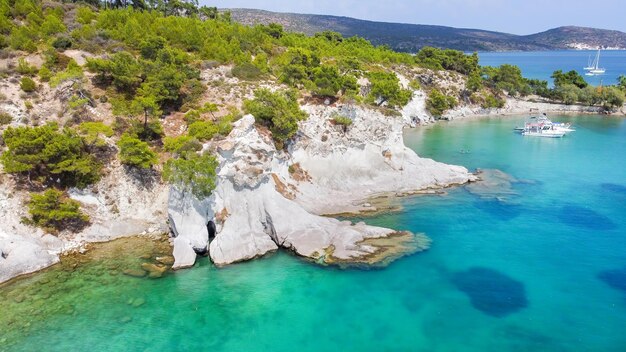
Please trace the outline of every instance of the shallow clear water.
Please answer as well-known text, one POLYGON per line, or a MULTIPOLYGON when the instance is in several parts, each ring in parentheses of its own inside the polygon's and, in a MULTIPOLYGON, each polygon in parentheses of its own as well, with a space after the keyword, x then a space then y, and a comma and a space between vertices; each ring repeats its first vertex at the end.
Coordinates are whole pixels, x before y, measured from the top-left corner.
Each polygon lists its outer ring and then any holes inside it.
POLYGON ((606 69, 606 73, 602 75, 592 76, 586 76, 583 68, 588 65, 589 58, 594 59, 597 51, 580 51, 570 50, 568 51, 513 52, 483 52, 479 53, 480 65, 487 66, 499 66, 503 64, 512 64, 520 67, 524 77, 546 80, 551 83, 550 77, 554 71, 559 70, 566 72, 572 70, 578 71, 585 79, 589 83, 595 86, 602 85, 613 85, 617 83, 617 78, 621 75, 626 75, 626 51, 622 50, 608 51, 601 51, 600 66, 606 69))
MULTIPOLYGON (((406 144, 422 155, 472 168, 498 168, 524 181, 513 185, 516 193, 503 202, 480 198, 463 188, 449 189, 446 195, 403 198, 403 212, 364 219, 369 223, 426 233, 435 241, 429 251, 401 259, 385 269, 366 271, 320 267, 282 252, 262 259, 217 269, 203 261, 195 268, 153 279, 108 274, 109 264, 83 265, 68 275, 52 270, 0 289, 0 350, 17 351, 45 350, 142 351, 185 350, 238 351, 386 351, 622 351, 626 350, 626 168, 626 119, 591 116, 570 118, 578 130, 562 139, 543 139, 519 136, 511 131, 523 118, 496 118, 463 122, 442 123, 405 132, 406 144), (63 276, 65 282, 50 290, 52 275, 63 276), (28 292, 28 298, 17 299, 14 291, 28 292)), ((112 260, 101 256, 102 263, 112 260)))

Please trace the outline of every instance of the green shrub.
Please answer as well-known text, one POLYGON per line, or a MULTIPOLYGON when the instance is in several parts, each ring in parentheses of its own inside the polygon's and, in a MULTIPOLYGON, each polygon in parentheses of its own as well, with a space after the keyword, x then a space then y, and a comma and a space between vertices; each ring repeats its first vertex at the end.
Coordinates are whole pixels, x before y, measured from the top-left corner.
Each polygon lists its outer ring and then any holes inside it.
POLYGON ((335 97, 342 86, 342 78, 337 68, 332 66, 323 65, 312 69, 311 80, 313 83, 312 93, 319 96, 328 97, 335 97))
POLYGON ((578 100, 580 88, 572 84, 562 84, 555 88, 555 96, 560 100, 567 105, 575 104, 578 100))
POLYGON ((520 68, 516 66, 507 64, 504 64, 499 67, 491 67, 487 66, 482 68, 482 73, 485 78, 485 82, 490 87, 502 91, 506 91, 509 95, 514 96, 520 95, 524 96, 532 93, 532 90, 527 80, 523 78, 520 68))
POLYGON ((175 159, 170 159, 165 163, 163 173, 163 179, 171 184, 175 185, 184 192, 190 192, 200 200, 209 196, 215 187, 216 170, 218 163, 216 159, 211 155, 207 153, 200 155, 194 152, 185 152, 180 157, 175 159))
POLYGON ((189 136, 193 137, 201 141, 206 141, 212 139, 215 135, 219 133, 219 128, 216 124, 211 121, 207 121, 201 120, 202 121, 197 121, 189 125, 188 132, 189 136))
POLYGON ((20 87, 23 91, 28 93, 31 92, 35 91, 37 89, 37 85, 35 81, 28 77, 23 77, 20 82, 20 87))
POLYGON ((353 123, 352 119, 349 118, 345 116, 337 114, 335 114, 332 118, 335 124, 336 124, 348 127, 349 126, 353 123))
POLYGON ((267 89, 259 89, 254 92, 254 99, 244 101, 244 108, 246 112, 253 115, 258 123, 268 126, 276 143, 282 148, 283 143, 297 132, 298 126, 298 121, 303 120, 307 117, 306 113, 301 110, 296 98, 296 93, 293 91, 279 91, 274 93, 267 89))
POLYGON ((611 86, 601 88, 599 93, 602 101, 602 106, 607 110, 611 110, 615 108, 619 108, 623 106, 625 99, 625 94, 618 87, 611 86))
POLYGON ((193 152, 198 151, 202 149, 202 145, 195 137, 182 135, 184 136, 172 137, 166 137, 164 140, 164 149, 168 152, 176 154, 183 154, 187 152, 193 152))
POLYGON ((245 63, 234 66, 231 71, 232 75, 240 79, 245 80, 255 80, 259 79, 263 72, 258 67, 251 63, 245 63))
POLYGON ((0 126, 3 126, 11 123, 13 119, 11 115, 5 112, 1 111, 0 112, 0 126))
POLYGON ((82 78, 83 76, 83 71, 81 67, 77 64, 75 60, 69 59, 67 66, 64 70, 57 73, 50 79, 50 86, 53 88, 57 86, 63 82, 68 80, 82 78))
POLYGON ((147 121, 142 121, 135 119, 132 120, 128 133, 138 138, 143 141, 152 141, 159 140, 164 134, 163 127, 160 121, 156 118, 152 118, 147 121))
POLYGON ((184 119, 188 126, 192 124, 197 121, 201 120, 201 112, 198 110, 190 110, 184 115, 184 119))
POLYGON ((69 49, 72 45, 72 40, 66 37, 58 37, 53 41, 52 45, 55 49, 60 50, 64 50, 69 49))
POLYGON ((457 102, 454 97, 448 96, 442 93, 437 89, 432 89, 429 94, 426 103, 426 108, 433 116, 438 117, 442 116, 445 111, 456 106, 457 102))
POLYGON ((77 129, 79 133, 83 139, 86 145, 90 147, 96 147, 101 148, 106 146, 106 142, 103 137, 111 137, 113 134, 113 129, 109 126, 101 122, 84 122, 79 125, 77 129))
POLYGON ((493 94, 488 94, 484 99, 483 104, 482 102, 481 107, 486 109, 491 108, 503 108, 505 105, 505 100, 499 97, 494 96, 493 94))
POLYGON ((388 103, 390 107, 402 107, 408 103, 412 94, 410 90, 402 89, 400 86, 398 77, 394 73, 380 72, 370 72, 367 76, 371 84, 371 89, 366 101, 370 103, 374 103, 379 106, 383 105, 384 103, 388 103))
POLYGON ((47 36, 51 36, 55 34, 65 32, 66 28, 61 19, 53 14, 46 15, 42 24, 41 25, 40 29, 43 35, 47 36))
POLYGON ((52 76, 52 72, 45 66, 42 66, 38 73, 39 77, 42 82, 49 82, 52 76))
POLYGON ((143 169, 148 169, 158 162, 156 153, 151 150, 148 144, 133 136, 124 133, 117 144, 119 148, 120 160, 122 163, 126 165, 143 169))
POLYGON ((81 6, 77 8, 76 13, 76 19, 78 23, 86 25, 91 23, 98 16, 91 9, 91 8, 85 6, 81 6))
POLYGON ((19 74, 24 75, 33 75, 36 71, 37 73, 37 68, 34 66, 29 65, 27 61, 23 58, 19 58, 18 60, 18 64, 16 70, 19 74))
POLYGON ((34 225, 54 232, 68 229, 73 230, 77 230, 85 226, 89 221, 89 217, 80 210, 80 203, 67 197, 63 192, 54 189, 50 189, 40 194, 35 193, 31 193, 31 198, 27 205, 30 218, 24 219, 26 223, 34 225))

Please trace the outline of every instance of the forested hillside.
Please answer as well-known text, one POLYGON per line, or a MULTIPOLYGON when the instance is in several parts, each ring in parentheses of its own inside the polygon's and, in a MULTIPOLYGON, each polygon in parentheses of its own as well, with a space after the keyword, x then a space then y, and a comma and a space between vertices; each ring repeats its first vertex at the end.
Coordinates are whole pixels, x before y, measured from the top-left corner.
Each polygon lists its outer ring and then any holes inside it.
MULTIPOLYGON (((151 2, 131 1, 77 3, 30 0, 0 0, 0 74, 3 92, 0 96, 0 130, 2 134, 2 171, 11 175, 22 188, 34 193, 28 202, 29 216, 24 222, 56 231, 82 228, 90 219, 81 212, 78 202, 67 198, 66 190, 73 187, 83 188, 95 184, 117 163, 121 163, 126 173, 145 182, 168 182, 199 196, 209 195, 214 186, 216 160, 202 144, 228 134, 232 123, 246 113, 253 113, 258 124, 270 132, 279 148, 287 145, 298 129, 298 122, 306 117, 299 104, 364 104, 393 116, 411 99, 413 91, 420 89, 429 92, 428 109, 435 117, 458 104, 479 104, 486 108, 503 106, 505 96, 540 94, 554 99, 606 105, 608 109, 623 103, 623 93, 614 87, 593 90, 577 82, 577 77, 564 75, 556 90, 547 90, 547 83, 523 79, 518 68, 507 65, 497 68, 480 68, 477 55, 466 55, 459 51, 424 48, 416 55, 395 52, 385 46, 375 46, 360 37, 345 38, 336 32, 326 31, 310 36, 288 32, 276 24, 248 26, 233 22, 229 13, 218 13, 217 9, 179 1, 151 2)), ((345 117, 337 116, 334 123, 349 125, 345 117)))
POLYGON ((232 19, 247 25, 278 23, 284 26, 288 30, 312 35, 317 32, 327 30, 336 31, 347 37, 356 35, 365 38, 377 45, 387 45, 395 50, 407 52, 416 52, 423 47, 429 46, 467 51, 519 51, 542 50, 563 50, 579 48, 626 48, 626 33, 618 31, 572 26, 555 28, 544 32, 527 35, 517 35, 479 29, 457 28, 444 26, 381 22, 362 20, 353 18, 324 15, 282 13, 251 9, 232 9, 232 19))

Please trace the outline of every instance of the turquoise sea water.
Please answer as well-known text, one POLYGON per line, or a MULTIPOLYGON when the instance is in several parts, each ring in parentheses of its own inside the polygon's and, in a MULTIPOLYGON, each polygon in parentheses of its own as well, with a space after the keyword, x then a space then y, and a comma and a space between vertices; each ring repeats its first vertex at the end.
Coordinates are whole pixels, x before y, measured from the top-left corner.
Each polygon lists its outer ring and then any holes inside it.
POLYGON ((576 70, 591 84, 597 86, 601 84, 606 85, 612 85, 617 83, 617 78, 621 75, 626 75, 626 51, 622 50, 614 51, 601 51, 600 66, 606 69, 606 74, 595 76, 585 76, 585 72, 582 68, 587 66, 589 57, 595 58, 596 51, 572 51, 552 51, 530 52, 483 52, 479 53, 480 65, 487 66, 499 66, 503 64, 510 64, 520 66, 522 73, 525 77, 545 80, 552 82, 550 77, 554 71, 559 70, 566 72, 572 70, 576 70))
POLYGON ((497 168, 523 181, 513 186, 516 193, 503 202, 480 198, 463 188, 449 189, 446 195, 403 198, 404 211, 365 219, 368 223, 427 233, 435 241, 429 251, 401 259, 385 269, 363 270, 321 267, 281 252, 262 259, 218 269, 203 261, 193 269, 176 272, 160 279, 135 278, 107 273, 106 266, 88 267, 63 276, 64 283, 51 294, 37 274, 22 284, 37 285, 34 296, 26 300, 11 298, 16 284, 0 289, 0 315, 18 310, 22 312, 0 327, 0 351, 187 351, 191 350, 236 351, 625 351, 626 343, 626 119, 594 116, 568 118, 552 116, 553 120, 573 122, 578 131, 560 140, 523 137, 510 131, 524 118, 496 118, 438 124, 405 132, 406 144, 422 155, 472 168, 497 168), (46 307, 61 307, 42 315, 46 307))

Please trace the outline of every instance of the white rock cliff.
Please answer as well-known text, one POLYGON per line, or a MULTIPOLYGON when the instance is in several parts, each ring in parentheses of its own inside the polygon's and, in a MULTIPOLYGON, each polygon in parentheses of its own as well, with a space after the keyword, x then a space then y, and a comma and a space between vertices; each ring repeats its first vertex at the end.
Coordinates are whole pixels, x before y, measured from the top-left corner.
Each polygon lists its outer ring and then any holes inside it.
MULTIPOLYGON (((310 117, 301 123, 299 131, 288 152, 277 151, 270 136, 254 125, 254 117, 249 115, 236 122, 233 130, 228 137, 217 146, 219 164, 216 188, 211 197, 203 201, 171 202, 180 196, 170 197, 170 225, 177 236, 174 246, 176 262, 183 264, 182 252, 187 253, 192 240, 202 238, 202 243, 209 243, 206 226, 209 221, 215 221, 217 232, 209 247, 209 255, 215 264, 222 265, 255 258, 281 247, 291 250, 300 255, 328 263, 369 263, 384 262, 399 256, 403 253, 418 250, 428 243, 422 237, 389 229, 341 221, 319 215, 346 212, 354 212, 373 209, 366 203, 369 197, 382 193, 406 193, 433 187, 441 187, 468 182, 475 178, 465 168, 448 165, 421 158, 404 146, 402 136, 403 118, 385 116, 375 111, 346 106, 339 107, 305 106, 310 117), (346 128, 333 123, 332 119, 337 113, 353 119, 353 124, 346 128)), ((172 194, 179 194, 174 188, 172 194)))

